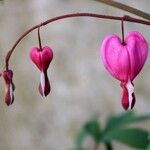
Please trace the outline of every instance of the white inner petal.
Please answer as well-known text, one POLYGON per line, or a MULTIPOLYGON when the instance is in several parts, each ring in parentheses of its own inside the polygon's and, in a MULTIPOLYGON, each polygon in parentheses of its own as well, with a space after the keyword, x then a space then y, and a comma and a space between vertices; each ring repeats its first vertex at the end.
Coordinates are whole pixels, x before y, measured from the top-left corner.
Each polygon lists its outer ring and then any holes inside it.
POLYGON ((40 80, 42 91, 43 96, 45 96, 44 92, 45 84, 45 80, 44 73, 42 71, 40 75, 40 80))
POLYGON ((10 104, 12 104, 13 96, 13 88, 11 83, 9 87, 9 92, 11 101, 10 104))
POLYGON ((128 89, 128 93, 129 105, 129 109, 131 109, 132 105, 133 96, 132 95, 134 92, 134 87, 129 79, 126 85, 127 91, 128 89))

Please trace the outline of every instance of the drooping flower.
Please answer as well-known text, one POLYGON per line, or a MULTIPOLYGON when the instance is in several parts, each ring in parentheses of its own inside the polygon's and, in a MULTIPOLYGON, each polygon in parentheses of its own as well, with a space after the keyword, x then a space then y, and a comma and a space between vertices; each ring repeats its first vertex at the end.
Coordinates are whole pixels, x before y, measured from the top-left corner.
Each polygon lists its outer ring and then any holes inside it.
POLYGON ((30 53, 30 57, 31 59, 41 72, 40 78, 39 91, 42 96, 47 96, 50 92, 51 89, 49 80, 47 74, 47 70, 51 61, 52 61, 53 57, 53 52, 51 48, 47 46, 43 47, 42 49, 35 47, 31 49, 30 53))
POLYGON ((3 75, 4 80, 6 85, 6 89, 5 102, 8 106, 12 104, 14 101, 14 93, 15 87, 13 83, 13 74, 12 70, 5 70, 2 75, 3 75))
POLYGON ((122 43, 121 39, 116 35, 113 34, 106 37, 103 42, 101 48, 101 57, 105 67, 110 74, 115 78, 121 81, 121 86, 123 90, 122 97, 122 105, 125 110, 130 109, 132 109, 135 103, 135 101, 134 86, 133 81, 138 74, 139 74, 145 63, 146 59, 148 55, 148 45, 146 41, 142 35, 138 32, 134 31, 135 32, 129 32, 124 41, 126 43, 122 43))

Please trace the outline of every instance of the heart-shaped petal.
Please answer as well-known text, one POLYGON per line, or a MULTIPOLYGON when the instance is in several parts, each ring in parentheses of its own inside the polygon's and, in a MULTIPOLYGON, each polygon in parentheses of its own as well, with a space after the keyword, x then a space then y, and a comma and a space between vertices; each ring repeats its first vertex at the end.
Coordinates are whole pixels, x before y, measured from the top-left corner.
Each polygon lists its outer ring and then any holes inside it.
POLYGON ((45 72, 48 68, 51 61, 52 61, 53 57, 53 52, 51 48, 47 46, 43 47, 41 51, 39 48, 35 47, 31 49, 30 53, 30 57, 31 59, 34 63, 40 70, 41 71, 45 72))
POLYGON ((104 39, 104 40, 101 47, 101 52, 102 60, 106 69, 109 71, 112 76, 121 81, 128 81, 128 79, 133 80, 141 70, 146 60, 148 53, 148 45, 146 41, 142 35, 138 32, 130 32, 125 38, 125 44, 122 44, 121 40, 120 39, 117 35, 110 35, 104 39))
POLYGON ((139 73, 143 67, 147 58, 148 54, 148 45, 146 41, 142 35, 138 32, 131 32, 126 36, 125 41, 127 44, 126 46, 129 54, 130 60, 130 79, 133 80, 139 73))

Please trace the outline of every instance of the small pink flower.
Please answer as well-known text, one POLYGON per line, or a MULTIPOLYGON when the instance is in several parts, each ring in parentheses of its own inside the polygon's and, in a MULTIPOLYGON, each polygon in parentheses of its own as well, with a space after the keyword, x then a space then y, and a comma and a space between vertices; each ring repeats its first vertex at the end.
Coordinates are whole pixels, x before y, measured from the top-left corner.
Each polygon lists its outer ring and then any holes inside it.
POLYGON ((110 74, 117 79, 121 81, 121 86, 123 90, 122 99, 122 104, 123 108, 127 110, 128 108, 132 109, 135 103, 134 87, 133 82, 135 78, 139 73, 143 67, 145 63, 146 59, 148 55, 148 45, 146 41, 142 35, 138 32, 134 31, 136 32, 130 32, 125 38, 125 42, 126 43, 122 44, 121 40, 118 36, 113 34, 106 37, 103 42, 101 48, 101 56, 105 67, 110 74))
POLYGON ((12 70, 5 70, 3 73, 3 77, 5 81, 6 87, 6 89, 5 102, 8 106, 11 105, 14 101, 14 93, 15 87, 13 83, 13 74, 12 70))
POLYGON ((40 49, 36 47, 32 48, 30 52, 30 57, 31 59, 41 72, 40 78, 39 91, 42 96, 47 96, 50 92, 51 89, 50 86, 49 80, 47 74, 47 70, 51 61, 52 61, 53 57, 53 52, 51 48, 47 46, 43 47, 42 49, 40 49))

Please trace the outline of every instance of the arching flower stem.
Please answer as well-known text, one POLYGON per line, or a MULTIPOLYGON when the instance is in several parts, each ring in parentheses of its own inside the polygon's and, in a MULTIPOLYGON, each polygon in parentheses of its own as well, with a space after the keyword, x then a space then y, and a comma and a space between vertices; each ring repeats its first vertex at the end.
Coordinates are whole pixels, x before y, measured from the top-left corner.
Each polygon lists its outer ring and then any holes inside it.
POLYGON ((46 20, 46 21, 32 27, 22 34, 15 43, 11 49, 10 49, 6 55, 5 62, 5 67, 3 67, 7 70, 8 70, 9 62, 10 58, 16 47, 24 37, 34 30, 41 27, 42 26, 44 26, 55 21, 67 18, 78 17, 89 17, 98 18, 105 19, 116 20, 120 20, 136 23, 147 25, 150 25, 150 21, 146 21, 141 19, 134 18, 129 16, 117 17, 119 16, 111 16, 98 14, 92 13, 71 13, 73 14, 68 14, 59 16, 46 20))

